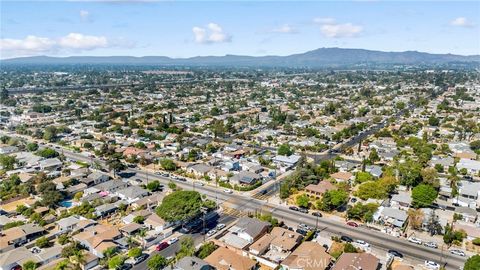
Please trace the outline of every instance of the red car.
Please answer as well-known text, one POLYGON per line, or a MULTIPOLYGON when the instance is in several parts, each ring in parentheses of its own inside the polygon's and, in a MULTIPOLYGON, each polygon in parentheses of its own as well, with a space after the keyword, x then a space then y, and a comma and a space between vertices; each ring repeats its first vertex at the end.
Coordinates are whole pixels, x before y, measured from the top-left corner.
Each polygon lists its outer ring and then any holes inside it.
POLYGON ((348 225, 354 227, 358 227, 359 226, 356 222, 350 221, 346 223, 348 225))
POLYGON ((156 251, 160 251, 168 247, 170 245, 166 242, 164 242, 160 243, 160 244, 156 246, 156 251))

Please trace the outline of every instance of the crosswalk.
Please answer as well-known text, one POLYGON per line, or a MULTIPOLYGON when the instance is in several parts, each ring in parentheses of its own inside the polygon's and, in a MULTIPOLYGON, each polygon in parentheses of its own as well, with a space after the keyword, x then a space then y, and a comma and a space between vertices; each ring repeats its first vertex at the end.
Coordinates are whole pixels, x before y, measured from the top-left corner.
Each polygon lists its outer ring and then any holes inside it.
POLYGON ((239 210, 234 208, 226 207, 224 205, 222 213, 227 215, 237 217, 237 218, 242 217, 246 217, 250 214, 248 212, 239 210))
POLYGON ((269 194, 265 194, 257 193, 255 194, 251 197, 259 200, 265 200, 271 197, 273 195, 269 194))

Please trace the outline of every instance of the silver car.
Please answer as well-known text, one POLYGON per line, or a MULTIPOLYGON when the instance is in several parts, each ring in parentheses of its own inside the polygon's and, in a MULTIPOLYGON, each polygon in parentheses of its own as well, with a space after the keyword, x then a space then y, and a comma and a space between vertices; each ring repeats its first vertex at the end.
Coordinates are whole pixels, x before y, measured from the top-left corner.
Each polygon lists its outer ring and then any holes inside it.
POLYGON ((465 252, 461 250, 456 249, 452 249, 451 251, 450 249, 450 253, 456 255, 464 257, 466 256, 465 252))

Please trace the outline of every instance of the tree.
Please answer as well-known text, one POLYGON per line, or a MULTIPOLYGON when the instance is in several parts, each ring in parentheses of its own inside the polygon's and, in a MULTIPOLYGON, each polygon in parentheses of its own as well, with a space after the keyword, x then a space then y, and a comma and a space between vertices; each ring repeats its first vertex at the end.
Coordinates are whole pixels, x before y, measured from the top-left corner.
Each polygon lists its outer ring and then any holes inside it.
POLYGON ((463 270, 476 270, 480 269, 480 255, 473 255, 475 256, 471 256, 465 263, 463 270))
POLYGON ((398 168, 397 168, 400 176, 400 180, 401 184, 411 187, 411 186, 415 186, 419 183, 420 183, 422 179, 421 176, 421 170, 422 168, 420 163, 411 159, 407 159, 405 162, 398 164, 398 168))
POLYGON ((195 251, 194 241, 192 237, 188 236, 182 239, 180 243, 180 250, 177 252, 176 257, 177 261, 183 257, 192 256, 194 255, 195 251))
POLYGON ((26 149, 31 152, 37 151, 39 147, 37 143, 29 143, 26 145, 26 149))
POLYGON ((4 170, 13 170, 16 163, 16 160, 14 156, 2 155, 0 155, 0 164, 4 170))
POLYGON ((369 158, 367 158, 371 161, 370 162, 374 163, 380 160, 380 158, 376 149, 377 148, 373 148, 370 152, 369 154, 369 158))
POLYGON ((44 158, 53 158, 59 156, 59 153, 54 150, 55 149, 48 148, 44 148, 42 149, 37 151, 36 154, 44 158))
POLYGON ((408 211, 409 223, 410 227, 417 230, 421 228, 423 221, 424 216, 423 212, 419 209, 409 209, 408 211))
POLYGON ((197 257, 201 258, 199 259, 204 259, 207 257, 214 251, 219 247, 217 246, 216 246, 214 242, 206 242, 208 243, 204 243, 199 249, 197 253, 197 257))
POLYGON ((358 252, 356 247, 354 246, 350 243, 346 243, 344 246, 344 252, 347 253, 356 253, 358 252))
POLYGON ((309 204, 309 198, 305 193, 296 197, 296 204, 299 206, 304 208, 308 208, 309 204))
POLYGON ((114 175, 115 176, 117 172, 125 169, 125 165, 119 160, 117 159, 111 159, 107 161, 107 165, 110 171, 113 171, 114 175))
POLYGON ((437 126, 441 123, 440 122, 439 118, 436 117, 432 115, 428 120, 429 125, 432 126, 437 126))
POLYGON ((437 214, 436 216, 435 210, 431 210, 427 225, 427 230, 432 236, 435 235, 440 234, 442 231, 442 227, 439 221, 439 218, 437 214))
POLYGON ((193 191, 185 191, 181 190, 179 191, 175 191, 168 195, 164 197, 160 206, 157 207, 156 211, 157 215, 167 221, 171 222, 185 220, 192 217, 196 216, 200 213, 200 209, 202 205, 202 199, 200 193, 193 191))
POLYGON ((157 180, 156 180, 149 182, 146 186, 146 187, 150 192, 154 192, 159 190, 160 188, 160 182, 157 180))
POLYGON ((107 258, 112 258, 117 252, 117 248, 115 247, 109 247, 103 251, 103 255, 107 258))
POLYGON ((375 199, 382 199, 386 198, 388 194, 384 186, 383 187, 380 181, 368 181, 363 183, 358 187, 356 194, 356 195, 362 199, 365 200, 370 198, 375 199))
POLYGON ((347 210, 347 216, 349 219, 353 219, 360 220, 366 222, 372 222, 373 220, 373 214, 377 211, 378 207, 378 204, 372 203, 363 204, 361 203, 356 203, 355 205, 347 210))
POLYGON ((426 168, 421 170, 421 174, 423 183, 428 184, 436 188, 440 187, 439 186, 439 182, 437 178, 437 176, 438 174, 436 169, 434 168, 426 168))
POLYGON ((35 262, 31 260, 29 260, 24 263, 23 262, 22 269, 23 270, 33 270, 37 269, 38 264, 35 262))
POLYGON ((38 241, 35 241, 35 245, 40 248, 45 248, 50 246, 50 241, 48 241, 48 239, 44 236, 41 237, 36 240, 38 241))
POLYGON ((289 156, 293 154, 293 152, 288 144, 283 144, 279 146, 278 151, 277 150, 278 155, 289 156))
POLYGON ((118 269, 123 265, 125 261, 125 257, 121 255, 115 255, 115 256, 108 260, 108 265, 109 269, 118 269))
POLYGON ((145 222, 145 217, 143 216, 136 216, 135 218, 134 216, 133 222, 137 223, 138 224, 143 224, 144 220, 145 222))
POLYGON ((437 197, 438 193, 437 192, 432 186, 423 184, 421 184, 413 188, 412 193, 412 206, 416 208, 420 208, 429 207, 437 197))
POLYGON ((370 173, 366 172, 359 171, 356 175, 355 180, 356 182, 361 183, 374 180, 373 179, 373 177, 370 173))
POLYGON ((317 207, 322 210, 327 211, 331 211, 339 208, 347 203, 348 199, 348 193, 343 190, 329 190, 323 194, 322 198, 319 204, 317 207))
POLYGON ((142 249, 138 247, 135 247, 133 248, 128 251, 128 256, 132 258, 136 258, 142 255, 142 249))
POLYGON ((147 262, 147 268, 150 270, 160 270, 164 268, 167 265, 167 261, 162 255, 158 254, 154 254, 147 262))
POLYGON ((170 159, 165 158, 160 160, 160 164, 164 170, 171 171, 173 171, 177 169, 177 167, 175 163, 170 159))

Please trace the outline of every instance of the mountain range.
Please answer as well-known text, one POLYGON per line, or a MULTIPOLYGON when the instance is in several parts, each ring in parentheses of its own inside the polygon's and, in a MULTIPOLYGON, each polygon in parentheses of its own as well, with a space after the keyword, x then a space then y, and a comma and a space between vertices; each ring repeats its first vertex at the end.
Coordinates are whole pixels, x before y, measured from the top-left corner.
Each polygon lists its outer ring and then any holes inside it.
POLYGON ((388 65, 433 65, 456 64, 472 64, 476 65, 480 64, 480 55, 465 56, 450 54, 434 54, 414 51, 396 52, 389 52, 359 49, 331 48, 321 48, 307 52, 283 56, 248 56, 236 55, 214 56, 201 56, 186 58, 172 58, 164 56, 146 56, 142 57, 124 56, 81 56, 61 57, 39 56, 14 58, 1 60, 0 63, 5 64, 14 64, 25 65, 34 64, 51 65, 66 64, 70 65, 75 64, 81 64, 132 65, 184 66, 218 66, 273 67, 303 67, 312 68, 342 66, 365 66, 388 65))

